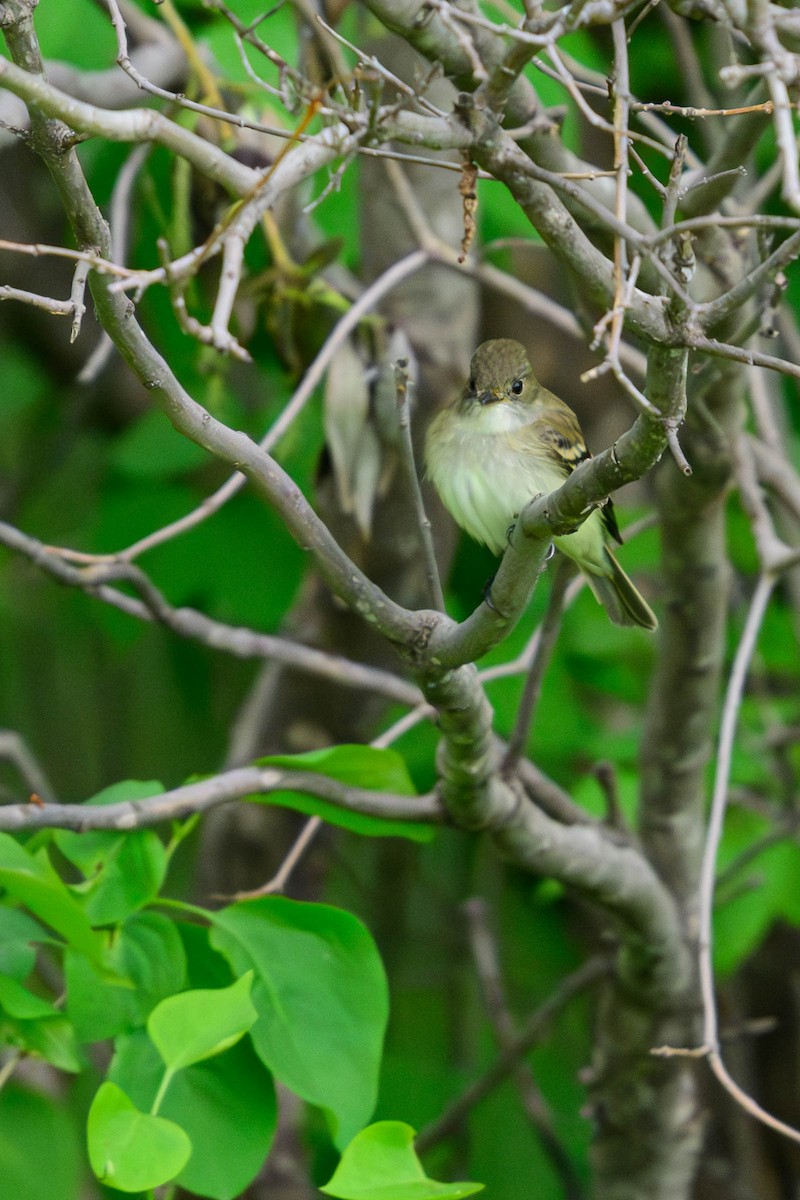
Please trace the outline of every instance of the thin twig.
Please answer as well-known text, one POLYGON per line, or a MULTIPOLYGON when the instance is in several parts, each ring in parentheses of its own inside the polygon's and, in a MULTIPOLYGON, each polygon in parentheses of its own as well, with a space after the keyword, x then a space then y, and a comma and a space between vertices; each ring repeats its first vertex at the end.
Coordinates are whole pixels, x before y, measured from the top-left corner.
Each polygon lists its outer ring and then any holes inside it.
POLYGON ((753 437, 749 437, 750 451, 754 458, 759 480, 772 490, 795 517, 800 519, 800 479, 791 464, 783 455, 779 455, 775 446, 771 442, 767 444, 753 437))
POLYGON ((794 126, 794 115, 795 107, 791 101, 786 83, 774 70, 767 74, 767 84, 774 107, 773 123, 782 163, 782 197, 785 202, 796 210, 800 209, 800 174, 796 134, 794 126))
POLYGON ((605 801, 606 815, 606 822, 610 828, 624 831, 628 829, 621 803, 618 776, 614 764, 605 759, 594 764, 593 772, 600 786, 605 801))
POLYGON ((0 544, 24 556, 61 583, 81 589, 137 619, 158 622, 180 636, 198 641, 212 649, 221 650, 240 658, 261 658, 272 659, 344 685, 371 690, 402 703, 418 704, 421 693, 413 684, 383 669, 364 664, 288 639, 226 624, 188 607, 173 608, 142 570, 132 564, 115 561, 98 564, 94 559, 87 568, 79 569, 65 561, 62 555, 10 525, 0 521, 0 544), (138 594, 133 596, 121 591, 114 584, 131 586, 138 594))
POLYGON ((537 703, 539 699, 544 676, 558 637, 570 580, 570 568, 566 559, 560 558, 555 568, 549 599, 535 653, 532 657, 524 688, 518 707, 514 726, 502 764, 501 770, 506 774, 512 773, 526 746, 537 703))
POLYGON ((395 375, 399 423, 401 438, 401 460, 411 495, 425 562, 425 573, 432 605, 440 611, 445 611, 444 597, 436 558, 431 526, 424 504, 414 457, 410 416, 410 390, 413 384, 409 377, 407 360, 399 358, 395 364, 395 375))
POLYGON ((73 314, 73 319, 70 334, 70 342, 74 343, 80 333, 83 317, 86 310, 85 297, 86 285, 90 269, 88 262, 84 259, 77 262, 74 270, 70 298, 73 314))
POLYGON ((687 477, 692 475, 693 470, 683 451, 678 438, 678 422, 673 419, 668 419, 665 424, 668 446, 673 457, 680 471, 687 477))
POLYGON ((317 13, 314 20, 333 38, 356 55, 361 66, 367 66, 373 70, 394 89, 423 110, 437 117, 445 117, 447 112, 435 105, 423 95, 420 94, 418 88, 413 87, 385 66, 375 55, 366 53, 326 22, 321 15, 317 13))
POLYGON ((300 832, 285 856, 277 872, 264 884, 256 888, 238 892, 223 898, 229 902, 240 902, 284 892, 293 872, 299 864, 315 836, 323 826, 323 820, 318 816, 313 816, 304 823, 300 832))
POLYGON ((747 346, 743 347, 691 332, 689 332, 687 339, 691 348, 706 354, 772 370, 788 376, 800 379, 800 364, 761 352, 747 346))
POLYGON ((57 804, 57 799, 44 770, 28 746, 21 734, 13 730, 0 729, 0 760, 10 763, 18 772, 29 794, 35 795, 47 803, 57 804))
MULTIPOLYGON (((504 1051, 513 1045, 516 1033, 514 1022, 508 1007, 501 973, 497 943, 490 927, 487 904, 482 897, 472 897, 464 905, 473 958, 483 997, 483 1003, 493 1029, 498 1050, 504 1051)), ((537 1083, 529 1061, 521 1055, 513 1074, 525 1114, 560 1179, 565 1200, 581 1200, 585 1193, 576 1171, 575 1166, 556 1132, 552 1116, 546 1100, 537 1083)))
MULTIPOLYGON (((424 266, 430 260, 425 250, 417 250, 395 263, 373 282, 338 321, 305 374, 299 386, 273 425, 258 444, 264 450, 270 453, 302 411, 323 377, 335 353, 362 319, 379 304, 386 294, 424 266)), ((142 538, 125 549, 113 553, 110 557, 131 563, 145 552, 194 528, 220 510, 246 483, 245 477, 238 473, 233 475, 191 512, 142 538)))
MULTIPOLYGON (((125 263, 129 248, 133 191, 141 171, 151 152, 151 147, 145 144, 135 147, 118 173, 111 196, 109 212, 109 226, 114 258, 121 264, 125 263)), ((107 333, 103 330, 97 343, 78 374, 77 381, 83 384, 91 383, 98 377, 114 351, 113 343, 107 333)))
POLYGON ((140 72, 134 65, 128 52, 127 31, 117 0, 106 0, 117 39, 117 62, 122 70, 130 77, 137 87, 150 94, 185 109, 237 127, 283 137, 287 136, 286 130, 251 120, 238 113, 232 113, 226 110, 194 101, 183 94, 170 91, 155 84, 140 72))
POLYGON ((23 1057, 23 1051, 19 1049, 10 1050, 6 1059, 0 1067, 0 1092, 2 1090, 19 1065, 23 1057))
POLYGON ((741 500, 750 522, 763 571, 777 574, 800 561, 800 548, 789 546, 778 536, 759 484, 752 440, 742 433, 736 441, 735 457, 741 500))
POLYGON ((545 1034, 551 1022, 572 999, 610 973, 613 964, 610 959, 598 956, 589 960, 573 973, 565 978, 536 1011, 530 1015, 507 1048, 503 1050, 485 1074, 468 1087, 436 1120, 423 1128, 414 1140, 417 1149, 421 1154, 434 1147, 457 1130, 474 1109, 500 1085, 516 1068, 522 1056, 530 1051, 545 1034))
MULTIPOLYGON (((546 50, 556 69, 549 68, 540 57, 533 61, 536 68, 549 77, 558 81, 564 86, 586 120, 594 127, 613 136, 615 126, 592 108, 583 97, 582 89, 607 98, 609 88, 579 82, 566 65, 566 57, 561 50, 550 44, 546 50)), ((627 137, 663 156, 667 154, 668 150, 664 143, 640 132, 628 129, 627 137)))
POLYGON ((12 300, 25 303, 35 308, 41 309, 54 316, 69 316, 73 314, 74 308, 72 300, 63 300, 45 296, 9 285, 0 285, 0 301, 12 300))
MULTIPOLYGON (((495 35, 500 35, 535 48, 547 45, 558 35, 553 27, 549 28, 545 34, 532 33, 518 25, 498 24, 483 16, 476 11, 454 7, 449 0, 427 0, 427 7, 436 10, 444 23, 459 21, 463 24, 486 30, 495 35)), ((561 14, 546 14, 554 21, 561 14)), ((543 13, 540 12, 538 19, 541 23, 543 13)))
POLYGON ((233 313, 233 308, 241 279, 245 246, 243 237, 232 231, 225 240, 223 252, 219 284, 209 329, 209 342, 219 351, 232 354, 244 362, 252 361, 249 353, 241 345, 230 331, 229 326, 233 313))
POLYGON ((755 650, 758 635, 777 577, 765 571, 759 578, 734 660, 724 701, 709 822, 700 875, 698 896, 699 948, 699 970, 704 1022, 704 1050, 713 1073, 722 1085, 749 1114, 764 1124, 794 1141, 800 1142, 800 1131, 772 1116, 747 1094, 730 1076, 721 1057, 715 994, 712 952, 713 942, 713 904, 717 858, 727 802, 730 771, 738 715, 749 665, 755 650))

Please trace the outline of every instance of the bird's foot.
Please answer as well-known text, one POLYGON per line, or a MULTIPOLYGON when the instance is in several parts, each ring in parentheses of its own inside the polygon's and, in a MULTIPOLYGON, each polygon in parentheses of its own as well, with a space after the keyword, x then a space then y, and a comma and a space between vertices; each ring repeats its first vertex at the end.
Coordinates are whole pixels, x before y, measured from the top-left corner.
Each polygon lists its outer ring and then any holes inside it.
MULTIPOLYGON (((519 515, 518 513, 514 515, 514 519, 508 527, 506 531, 506 536, 507 544, 510 544, 511 540, 517 521, 519 515)), ((544 491, 533 494, 530 498, 530 502, 545 495, 544 491)))

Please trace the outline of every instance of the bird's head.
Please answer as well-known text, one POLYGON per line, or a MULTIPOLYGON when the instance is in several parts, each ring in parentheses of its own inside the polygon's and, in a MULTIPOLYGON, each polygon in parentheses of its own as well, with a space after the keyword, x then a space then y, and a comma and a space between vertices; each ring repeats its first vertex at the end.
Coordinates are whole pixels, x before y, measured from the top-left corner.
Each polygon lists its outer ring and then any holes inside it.
POLYGON ((535 377, 526 351, 523 345, 515 340, 503 338, 486 341, 477 348, 472 357, 469 376, 462 403, 470 407, 476 404, 483 406, 498 404, 527 405, 532 403, 538 390, 538 383, 535 377))

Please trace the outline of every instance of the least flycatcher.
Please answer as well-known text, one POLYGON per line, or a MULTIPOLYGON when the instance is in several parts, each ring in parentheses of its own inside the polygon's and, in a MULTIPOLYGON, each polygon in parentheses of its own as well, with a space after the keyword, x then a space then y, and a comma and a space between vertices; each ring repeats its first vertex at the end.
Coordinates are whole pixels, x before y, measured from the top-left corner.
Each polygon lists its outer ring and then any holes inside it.
MULTIPOLYGON (((428 473, 448 511, 464 530, 499 556, 505 549, 509 529, 527 503, 535 496, 555 491, 577 465, 589 456, 575 412, 537 381, 524 347, 518 341, 502 338, 482 343, 472 357, 468 383, 460 399, 437 415, 428 429, 425 452, 428 473)), ((621 542, 611 501, 592 512, 574 533, 553 538, 557 548, 577 563, 597 600, 605 607, 612 622, 621 625, 637 625, 653 631, 658 626, 655 615, 608 548, 606 534, 621 542)))

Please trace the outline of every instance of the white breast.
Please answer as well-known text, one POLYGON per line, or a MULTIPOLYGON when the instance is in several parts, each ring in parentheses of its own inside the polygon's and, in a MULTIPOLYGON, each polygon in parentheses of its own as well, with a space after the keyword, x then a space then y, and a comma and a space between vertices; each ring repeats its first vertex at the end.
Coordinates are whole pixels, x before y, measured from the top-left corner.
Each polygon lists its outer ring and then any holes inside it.
POLYGON ((442 413, 433 452, 429 440, 427 457, 429 474, 445 505, 459 525, 476 540, 487 545, 495 554, 502 554, 507 542, 507 534, 522 509, 534 496, 552 491, 563 482, 564 476, 546 455, 535 456, 514 446, 508 435, 529 422, 529 409, 503 403, 475 407, 468 414, 442 413))

